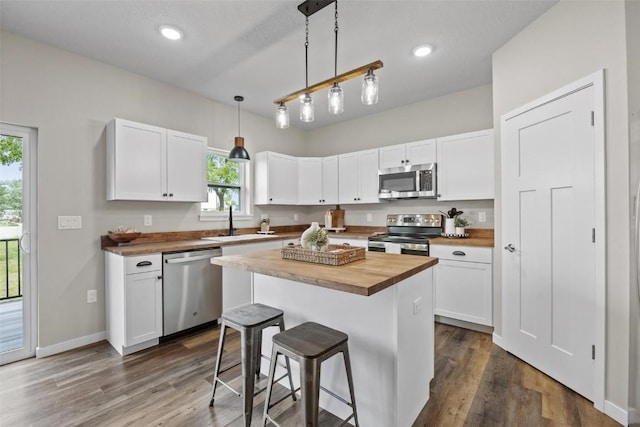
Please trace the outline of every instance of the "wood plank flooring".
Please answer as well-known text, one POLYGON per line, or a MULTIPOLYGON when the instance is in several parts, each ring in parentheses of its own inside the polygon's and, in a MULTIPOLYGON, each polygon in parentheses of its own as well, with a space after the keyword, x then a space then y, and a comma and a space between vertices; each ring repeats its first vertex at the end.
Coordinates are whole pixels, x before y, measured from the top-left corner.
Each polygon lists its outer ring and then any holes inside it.
MULTIPOLYGON (((159 346, 122 358, 105 342, 42 359, 30 359, 0 367, 0 426, 67 426, 74 425, 99 426, 146 425, 181 426, 242 426, 241 400, 223 386, 218 388, 215 407, 210 409, 209 404, 219 328, 215 327, 163 343, 159 346)), ((591 403, 492 344, 490 335, 436 323, 436 354, 435 377, 431 384, 431 397, 413 426, 548 426, 619 426, 616 422, 596 411, 591 403)), ((283 426, 299 425, 299 404, 286 399, 272 414, 278 414, 283 426)), ((239 334, 233 332, 226 340, 223 367, 239 359, 239 334)), ((261 425, 264 392, 254 398, 253 425, 261 425)), ((321 413, 321 425, 339 425, 339 420, 327 413, 321 413)), ((239 375, 238 366, 224 374, 226 379, 239 375)), ((285 391, 279 387, 275 397, 282 396, 285 391)), ((239 381, 233 379, 230 384, 240 388, 239 381)))

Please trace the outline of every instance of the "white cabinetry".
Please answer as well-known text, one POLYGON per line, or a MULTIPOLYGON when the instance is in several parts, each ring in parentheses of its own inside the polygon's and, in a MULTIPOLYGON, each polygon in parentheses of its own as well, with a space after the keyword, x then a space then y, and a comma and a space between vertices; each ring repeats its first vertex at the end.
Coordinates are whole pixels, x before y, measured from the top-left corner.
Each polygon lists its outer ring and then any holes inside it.
MULTIPOLYGON (((222 313, 239 305, 251 303, 252 299, 251 287, 252 283, 252 273, 233 268, 223 267, 222 272, 222 313)), ((272 241, 256 243, 222 246, 222 256, 241 254, 279 248, 283 245, 281 240, 274 240, 272 241)))
POLYGON ((485 130, 440 138, 437 139, 438 201, 489 199, 494 199, 494 177, 493 130, 485 130))
POLYGON ((298 158, 298 204, 308 205, 338 204, 338 156, 323 157, 325 158, 307 157, 298 158))
POLYGON ((384 169, 412 165, 431 163, 437 162, 436 149, 436 139, 428 139, 430 140, 417 141, 409 143, 383 147, 379 149, 379 165, 380 169, 384 169))
POLYGON ((254 182, 255 192, 254 203, 258 205, 275 204, 297 204, 298 200, 298 158, 273 152, 261 152, 254 155, 254 182))
POLYGON ((338 156, 339 171, 339 200, 340 204, 368 203, 378 203, 378 149, 372 149, 357 152, 342 154, 338 156))
POLYGON ((207 201, 206 160, 207 138, 116 118, 109 122, 107 126, 107 200, 138 200, 161 201, 197 202, 207 201))
POLYGON ((162 259, 161 254, 155 254, 127 257, 105 252, 106 280, 106 304, 107 338, 111 345, 123 356, 157 344, 162 332, 162 259))
POLYGON ((435 314, 446 317, 488 326, 492 326, 492 248, 445 245, 430 245, 430 256, 439 258, 439 262, 434 268, 435 302, 435 314))

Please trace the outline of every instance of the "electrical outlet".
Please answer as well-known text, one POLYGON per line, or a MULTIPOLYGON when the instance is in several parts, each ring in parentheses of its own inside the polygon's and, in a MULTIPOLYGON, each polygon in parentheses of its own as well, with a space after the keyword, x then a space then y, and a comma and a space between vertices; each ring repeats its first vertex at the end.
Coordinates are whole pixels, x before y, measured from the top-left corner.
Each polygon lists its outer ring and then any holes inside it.
POLYGON ((58 216, 58 229, 62 230, 63 229, 82 229, 82 216, 58 216))
POLYGON ((299 214, 295 213, 293 215, 293 219, 296 223, 298 220, 298 215, 299 214))
POLYGON ((486 213, 485 211, 482 211, 478 212, 478 220, 481 224, 482 223, 486 222, 486 213))
POLYGON ((152 215, 144 215, 144 226, 151 226, 152 224, 152 215))
POLYGON ((94 290, 88 290, 87 293, 87 303, 96 303, 97 301, 97 290, 93 289, 94 290))
POLYGON ((422 299, 423 298, 419 297, 413 302, 413 314, 416 315, 422 311, 422 299))
POLYGON ((372 215, 371 213, 367 213, 366 216, 366 220, 367 222, 371 222, 372 220, 372 215))
POLYGON ((269 214, 261 214, 261 220, 264 220, 269 218, 268 215, 269 214))

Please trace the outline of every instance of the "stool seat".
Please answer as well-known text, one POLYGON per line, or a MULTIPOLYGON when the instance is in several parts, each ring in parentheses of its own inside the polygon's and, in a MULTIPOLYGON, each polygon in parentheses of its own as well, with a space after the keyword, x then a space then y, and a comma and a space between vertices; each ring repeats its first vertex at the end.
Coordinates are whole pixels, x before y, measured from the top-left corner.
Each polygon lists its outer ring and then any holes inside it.
POLYGON ((348 339, 347 334, 314 322, 307 322, 273 336, 273 342, 285 349, 298 356, 306 358, 317 358, 330 353, 344 344, 348 339))
POLYGON ((261 304, 258 303, 254 304, 246 304, 227 311, 222 314, 222 320, 240 327, 255 327, 270 322, 283 315, 283 311, 279 309, 261 304))

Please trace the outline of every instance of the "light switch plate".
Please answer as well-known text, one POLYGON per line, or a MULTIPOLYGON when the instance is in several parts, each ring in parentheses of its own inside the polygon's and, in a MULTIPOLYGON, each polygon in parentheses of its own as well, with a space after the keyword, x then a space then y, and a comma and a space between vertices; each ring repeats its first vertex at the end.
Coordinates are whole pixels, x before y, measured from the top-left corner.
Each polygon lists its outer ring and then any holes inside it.
POLYGON ((62 230, 65 229, 82 229, 82 216, 58 216, 58 229, 62 230))
POLYGON ((144 215, 144 226, 151 226, 152 224, 152 215, 144 215))
POLYGON ((97 290, 93 289, 94 290, 88 290, 87 293, 87 303, 96 303, 97 301, 97 290))
POLYGON ((372 220, 372 215, 371 213, 367 213, 366 216, 366 220, 367 222, 371 222, 372 220))
POLYGON ((478 212, 478 220, 481 224, 482 223, 486 222, 486 213, 487 212, 482 211, 478 212))

